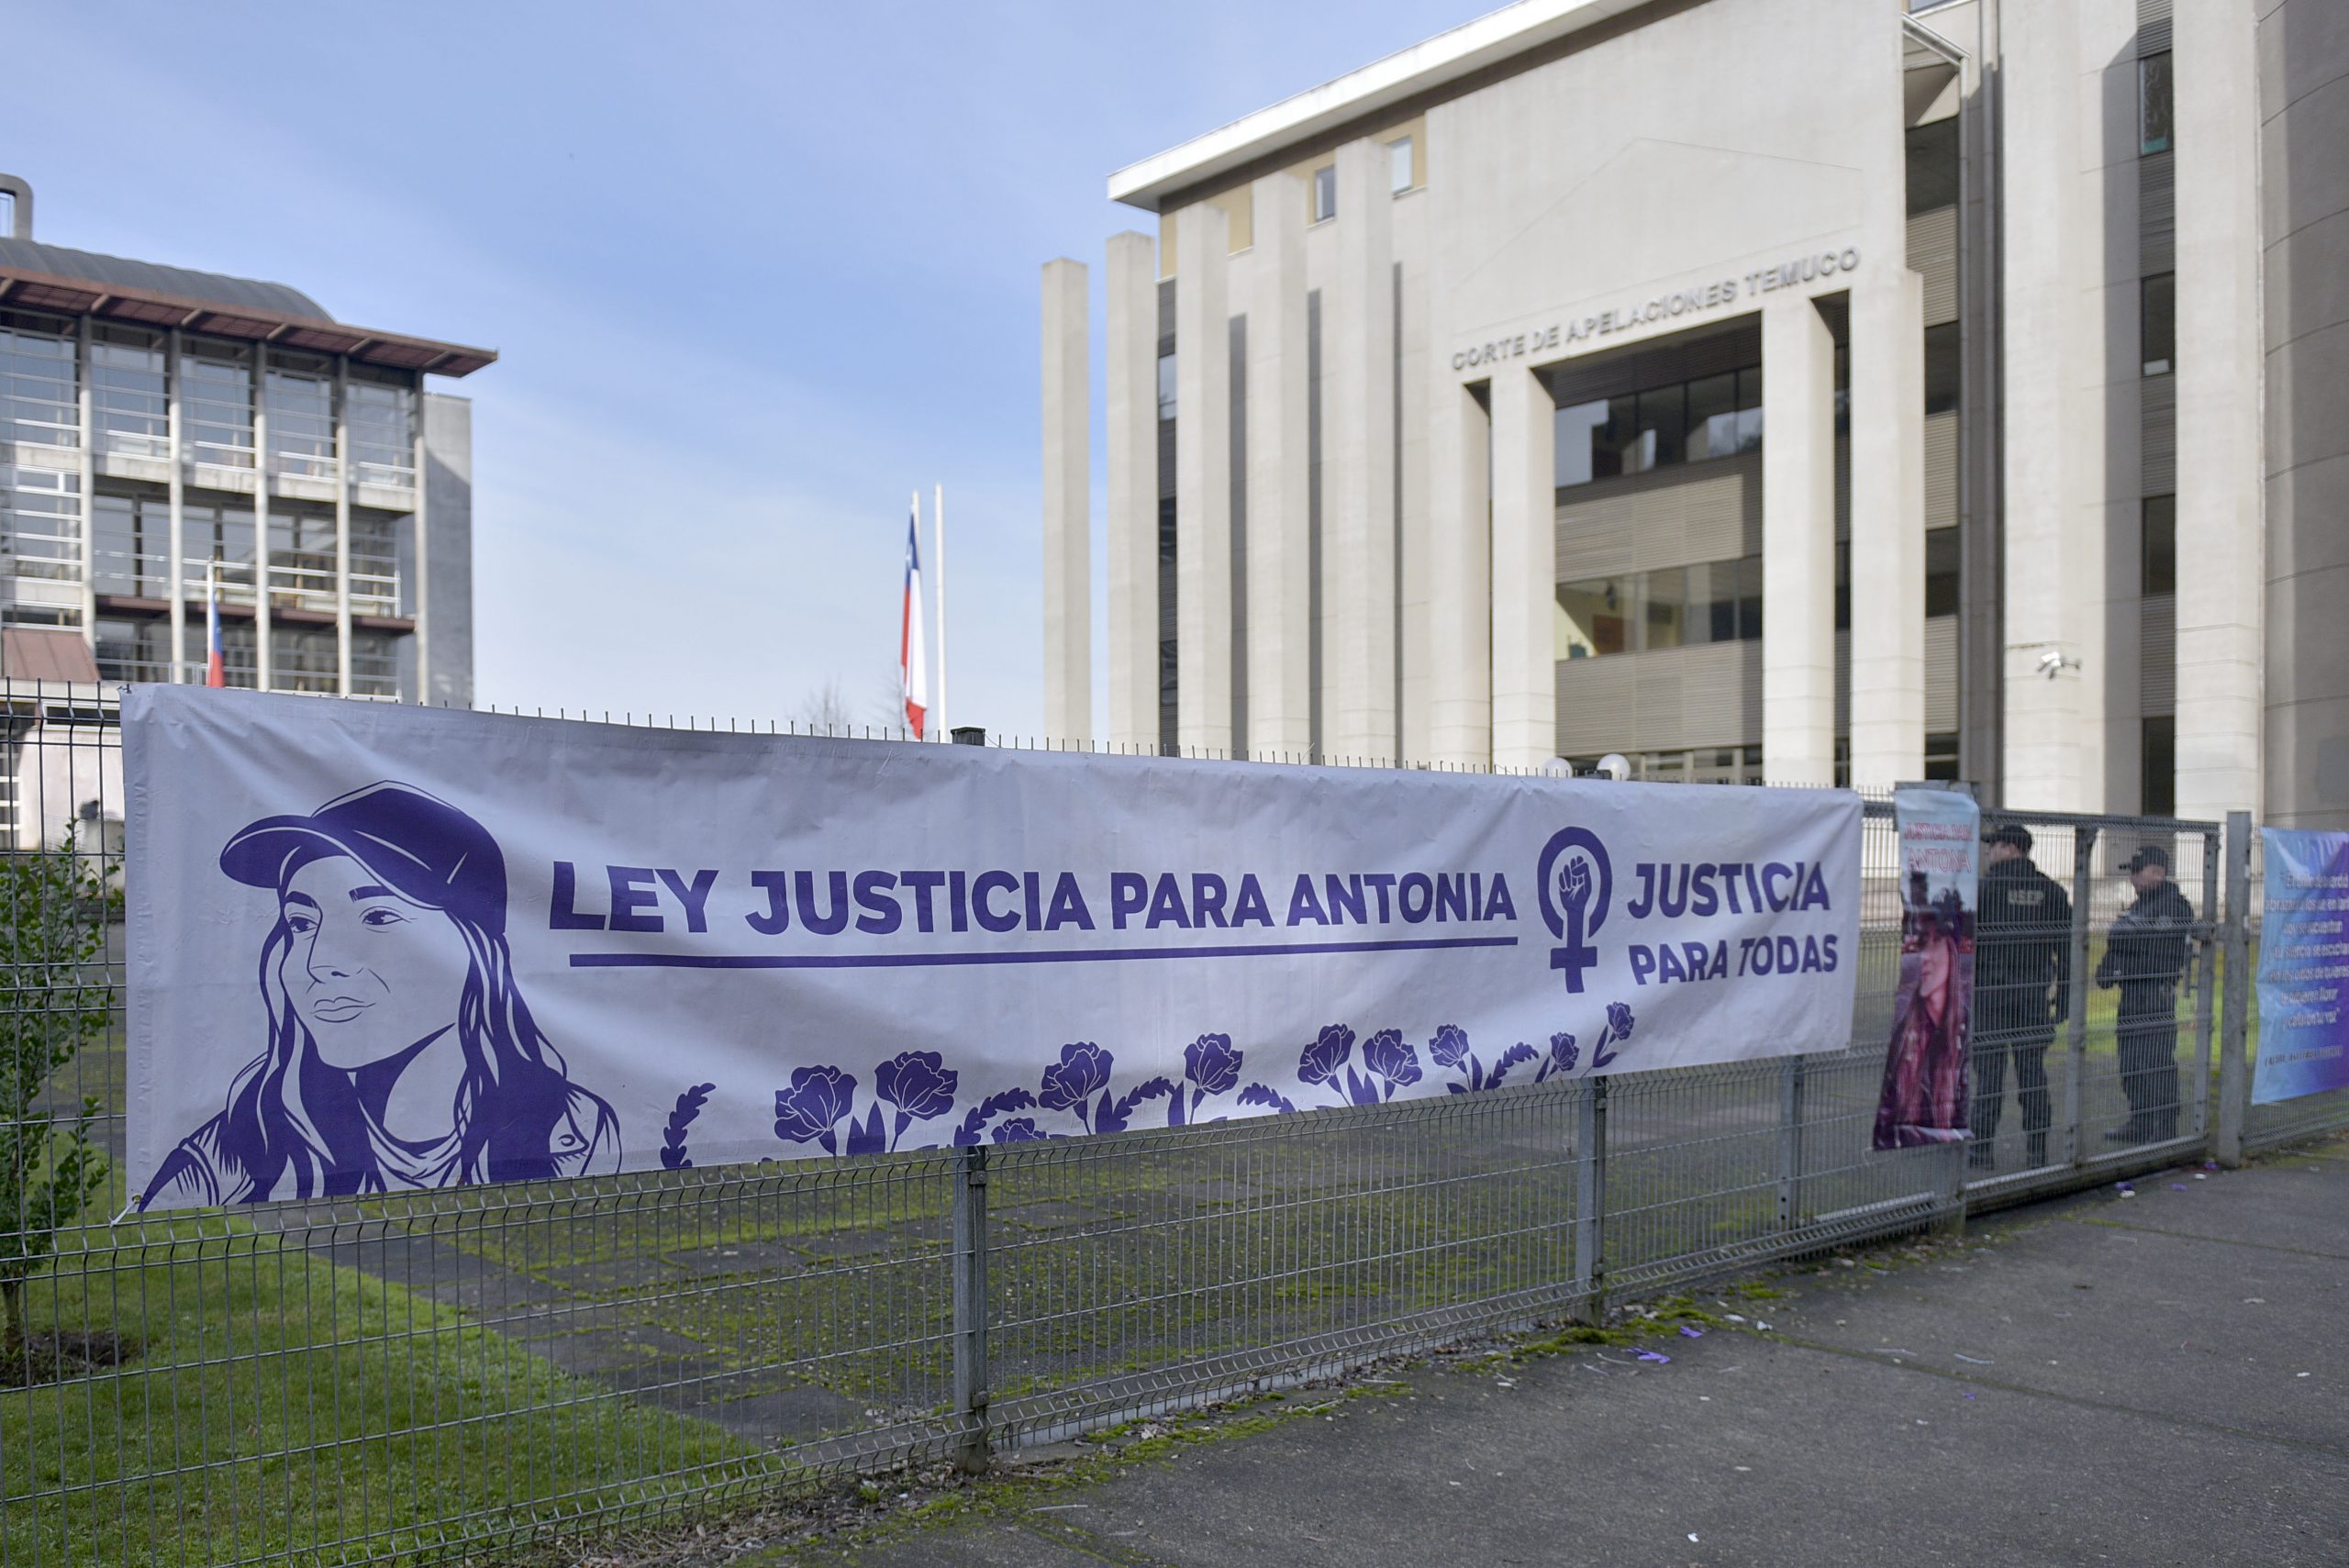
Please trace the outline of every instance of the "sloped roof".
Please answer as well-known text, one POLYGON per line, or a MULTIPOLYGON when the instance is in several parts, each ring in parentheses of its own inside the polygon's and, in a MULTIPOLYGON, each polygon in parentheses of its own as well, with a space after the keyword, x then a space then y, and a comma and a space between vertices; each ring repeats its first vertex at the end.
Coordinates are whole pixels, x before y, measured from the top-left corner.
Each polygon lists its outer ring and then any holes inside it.
POLYGON ((454 377, 462 376, 496 361, 496 351, 340 324, 309 297, 285 285, 176 268, 0 237, 0 308, 18 307, 99 317, 324 353, 343 354, 360 361, 454 377))
POLYGON ((92 650, 78 632, 18 627, 0 628, 0 678, 95 684, 100 676, 92 650))
POLYGON ((334 318, 308 296, 289 286, 74 250, 26 239, 0 237, 0 265, 48 275, 135 289, 194 301, 331 322, 334 318))

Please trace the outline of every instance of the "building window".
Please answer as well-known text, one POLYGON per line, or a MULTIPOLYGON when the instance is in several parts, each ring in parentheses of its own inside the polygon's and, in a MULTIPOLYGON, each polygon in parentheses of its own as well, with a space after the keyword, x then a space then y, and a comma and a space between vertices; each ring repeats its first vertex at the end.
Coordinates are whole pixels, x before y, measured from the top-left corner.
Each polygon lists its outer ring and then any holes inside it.
POLYGON ((90 370, 96 442, 101 451, 160 460, 169 455, 164 339, 160 333, 106 325, 95 328, 90 350, 90 370))
POLYGON ((1557 407, 1553 415, 1553 484, 1562 490, 1598 480, 1759 450, 1762 436, 1761 373, 1757 366, 1735 372, 1557 407))
POLYGON ((1959 406, 1961 385, 1960 330, 1956 322, 1927 328, 1924 333, 1924 395, 1926 415, 1954 412, 1959 406))
POLYGON ((158 493, 133 495, 99 494, 93 498, 95 592, 104 595, 161 600, 170 596, 170 531, 168 498, 158 493))
POLYGON ((2164 273, 2143 278, 2141 286, 2141 343, 2142 374, 2151 377, 2173 373, 2175 350, 2175 273, 2164 273))
POLYGON ((321 358, 286 353, 272 355, 265 387, 271 472, 294 477, 333 478, 337 473, 334 391, 331 362, 321 358))
POLYGON ((1959 739, 1955 732, 1928 733, 1925 739, 1923 767, 1925 779, 1929 781, 1956 781, 1961 777, 1960 767, 1959 739))
POLYGON ((1953 116, 1906 131, 1906 205, 1908 217, 1957 205, 1960 164, 1959 118, 1953 116))
POLYGON ((1157 397, 1158 417, 1161 421, 1172 420, 1176 417, 1177 396, 1177 360, 1174 353, 1161 355, 1157 361, 1157 397))
POLYGON ((1337 172, 1333 163, 1315 170, 1310 178, 1311 221, 1319 222, 1333 218, 1337 210, 1337 172))
POLYGON ((1386 143, 1389 157, 1390 188, 1394 194, 1402 194, 1413 188, 1413 139, 1407 136, 1386 143))
POLYGON ((1928 617, 1957 615, 1960 608, 1960 536, 1957 528, 1948 527, 1929 530, 1926 535, 1924 611, 1928 617))
POLYGON ((2176 593, 2176 496, 2163 495, 2146 498, 2142 505, 2141 594, 2146 596, 2176 593))
POLYGON ((351 638, 352 691, 355 695, 389 697, 398 695, 398 650, 396 640, 390 633, 354 631, 351 638))
POLYGON ((1761 632, 1761 562, 1757 556, 1561 583, 1555 592, 1553 658, 1564 661, 1759 639, 1761 632))
POLYGON ((1564 659, 1598 657, 1633 651, 1632 610, 1636 593, 1636 576, 1623 575, 1561 584, 1555 592, 1558 615, 1555 656, 1564 659))
POLYGON ((406 373, 375 371, 371 367, 351 366, 346 396, 356 483, 411 489, 415 483, 415 388, 406 373))
POLYGON ((2142 154, 2147 155, 2171 151, 2173 121, 2171 53, 2165 51, 2139 60, 2139 112, 2142 154))
POLYGON ((71 334, 72 324, 62 319, 0 313, 0 441, 63 448, 78 447, 80 438, 76 341, 71 334))
POLYGON ((228 467, 251 468, 254 464, 250 350, 224 343, 206 342, 190 347, 182 361, 184 436, 195 462, 228 467))
POLYGON ((2141 811, 2145 815, 2165 817, 2176 815, 2174 717, 2148 717, 2141 720, 2141 811))

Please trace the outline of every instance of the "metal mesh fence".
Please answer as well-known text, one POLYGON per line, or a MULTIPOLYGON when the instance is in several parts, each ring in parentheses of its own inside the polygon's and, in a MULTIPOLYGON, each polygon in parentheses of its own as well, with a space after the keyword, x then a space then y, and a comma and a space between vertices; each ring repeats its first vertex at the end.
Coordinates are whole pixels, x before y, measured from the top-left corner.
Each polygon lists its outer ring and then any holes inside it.
MULTIPOLYGON (((1529 1086, 1469 1096, 1054 1143, 646 1174, 108 1222, 123 1206, 122 934, 107 906, 121 879, 119 736, 110 694, 14 686, 0 869, 10 993, 0 1018, 13 1062, 65 1039, 72 1049, 1 1114, 0 1277, 23 1335, 0 1382, 0 1565, 421 1562, 564 1529, 770 1493, 795 1481, 1042 1440, 1480 1331, 1595 1312, 1610 1294, 1652 1292, 1763 1260, 1955 1218, 1965 1209, 2154 1165, 2204 1146, 2217 1010, 2220 833, 2206 825, 1987 814, 2032 828, 2033 862, 2070 895, 2071 917, 2025 934, 2062 948, 2069 983, 2064 1020, 1992 1018, 2004 1076, 1995 1132, 1964 1147, 1876 1153, 1870 1144, 1898 978, 1899 893, 1890 804, 1866 803, 1862 953, 1851 1048, 1839 1053, 1529 1086), (2165 848, 2195 919, 2161 1024, 2159 987, 2099 986, 2128 893, 2117 869, 2146 843, 2165 848), (50 1226, 32 1195, 77 1126, 109 1168, 83 1207, 50 1226)), ((2349 1121, 2334 1095, 2253 1116, 2253 1141, 2349 1121)))

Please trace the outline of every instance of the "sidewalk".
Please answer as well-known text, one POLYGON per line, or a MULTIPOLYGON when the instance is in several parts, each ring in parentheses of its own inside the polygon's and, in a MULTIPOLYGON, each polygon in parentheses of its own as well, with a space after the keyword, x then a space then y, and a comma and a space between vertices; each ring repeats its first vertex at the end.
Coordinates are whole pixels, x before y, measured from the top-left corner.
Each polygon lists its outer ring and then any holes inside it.
POLYGON ((1616 1347, 1526 1358, 1508 1366, 1421 1371, 1252 1435, 1200 1442, 1084 1488, 1020 1488, 988 1513, 860 1549, 813 1545, 759 1562, 850 1562, 870 1568, 1304 1565, 1538 1564, 2210 1564, 2317 1565, 2349 1562, 2349 1142, 2338 1140, 2223 1175, 2180 1171, 1975 1222, 1964 1245, 1794 1270, 1765 1302, 1700 1293, 1698 1304, 1769 1322, 1642 1341, 1672 1358, 1656 1365, 1616 1347))

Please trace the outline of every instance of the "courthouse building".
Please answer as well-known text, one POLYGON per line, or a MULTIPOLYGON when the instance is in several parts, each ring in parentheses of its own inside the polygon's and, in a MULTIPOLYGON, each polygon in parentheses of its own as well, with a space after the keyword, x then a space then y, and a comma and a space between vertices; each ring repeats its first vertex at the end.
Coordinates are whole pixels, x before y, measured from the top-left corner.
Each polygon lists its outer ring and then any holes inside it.
MULTIPOLYGON (((1109 195, 1158 220, 1107 243, 1108 740, 1127 746, 1515 768, 1623 751, 1645 777, 1856 784, 1962 776, 2012 806, 2211 815, 2248 806, 2277 824, 2349 826, 2349 7, 2328 0, 1525 0, 1117 172, 1109 195)), ((1088 268, 1063 259, 1043 273, 1043 417, 1047 724, 1056 735, 1091 735, 1088 268)))

